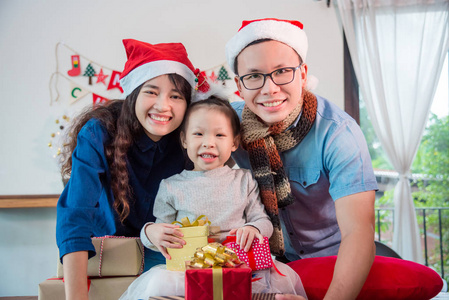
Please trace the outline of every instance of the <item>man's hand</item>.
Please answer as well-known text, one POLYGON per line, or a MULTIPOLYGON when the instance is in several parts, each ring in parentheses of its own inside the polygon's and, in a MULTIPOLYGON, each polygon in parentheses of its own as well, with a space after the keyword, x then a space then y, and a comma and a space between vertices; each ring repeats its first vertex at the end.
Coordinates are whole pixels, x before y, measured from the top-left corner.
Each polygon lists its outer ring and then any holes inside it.
POLYGON ((236 235, 236 242, 240 247, 242 249, 246 252, 250 250, 252 242, 253 242, 254 238, 258 237, 260 245, 261 244, 263 244, 263 237, 261 233, 260 233, 258 229, 252 226, 248 225, 237 229, 232 229, 229 234, 232 235, 236 235))
POLYGON ((179 225, 176 225, 164 223, 154 223, 145 227, 145 233, 148 238, 158 249, 163 255, 167 259, 172 259, 165 248, 181 248, 187 243, 182 239, 183 235, 182 232, 175 229, 179 228, 179 225))

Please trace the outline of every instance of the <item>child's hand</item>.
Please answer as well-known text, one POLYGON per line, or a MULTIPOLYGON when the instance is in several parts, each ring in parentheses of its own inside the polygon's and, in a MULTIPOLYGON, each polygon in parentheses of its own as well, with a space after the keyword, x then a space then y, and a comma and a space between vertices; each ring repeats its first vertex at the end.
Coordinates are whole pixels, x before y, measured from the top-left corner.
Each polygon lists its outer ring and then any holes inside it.
POLYGON ((248 225, 237 229, 232 229, 229 234, 232 235, 236 234, 236 243, 241 247, 239 248, 244 249, 245 252, 248 252, 254 239, 256 236, 259 240, 259 244, 263 244, 263 237, 261 233, 260 233, 258 229, 252 226, 248 225))
POLYGON ((146 226, 145 233, 148 238, 158 249, 162 253, 165 258, 172 259, 165 248, 181 248, 187 243, 182 239, 183 235, 181 231, 175 229, 181 227, 178 225, 163 223, 155 223, 150 225, 146 226))

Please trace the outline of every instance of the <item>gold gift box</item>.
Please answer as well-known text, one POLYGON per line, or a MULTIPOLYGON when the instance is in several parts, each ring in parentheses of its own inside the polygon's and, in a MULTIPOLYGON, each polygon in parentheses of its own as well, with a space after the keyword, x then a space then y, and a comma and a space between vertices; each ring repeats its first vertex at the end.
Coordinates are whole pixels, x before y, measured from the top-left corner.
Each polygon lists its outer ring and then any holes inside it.
POLYGON ((179 230, 184 234, 183 238, 186 243, 181 249, 173 248, 166 248, 171 258, 170 260, 166 259, 167 270, 180 271, 185 271, 185 262, 191 260, 197 248, 200 248, 208 244, 209 226, 205 225, 203 226, 193 226, 189 227, 177 228, 179 230))

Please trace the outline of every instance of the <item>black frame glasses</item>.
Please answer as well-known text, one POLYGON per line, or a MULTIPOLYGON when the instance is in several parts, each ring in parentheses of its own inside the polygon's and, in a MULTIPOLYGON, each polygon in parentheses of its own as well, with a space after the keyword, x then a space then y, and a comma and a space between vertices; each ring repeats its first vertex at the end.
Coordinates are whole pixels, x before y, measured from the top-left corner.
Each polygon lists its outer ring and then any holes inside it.
POLYGON ((304 64, 302 62, 299 66, 295 67, 285 67, 277 69, 269 73, 263 74, 265 73, 258 73, 258 72, 246 74, 242 76, 239 77, 239 79, 247 90, 257 90, 261 88, 265 85, 266 79, 268 77, 270 77, 273 83, 279 86, 280 85, 285 85, 290 83, 294 80, 296 71, 297 70, 304 64), (292 78, 287 82, 278 83, 275 81, 279 80, 275 76, 273 79, 273 74, 277 72, 277 73, 282 74, 282 72, 287 70, 291 70, 292 72, 292 78), (263 76, 263 80, 261 84, 261 85, 256 88, 252 87, 250 88, 249 89, 245 83, 246 80, 248 85, 248 80, 254 76, 263 76))

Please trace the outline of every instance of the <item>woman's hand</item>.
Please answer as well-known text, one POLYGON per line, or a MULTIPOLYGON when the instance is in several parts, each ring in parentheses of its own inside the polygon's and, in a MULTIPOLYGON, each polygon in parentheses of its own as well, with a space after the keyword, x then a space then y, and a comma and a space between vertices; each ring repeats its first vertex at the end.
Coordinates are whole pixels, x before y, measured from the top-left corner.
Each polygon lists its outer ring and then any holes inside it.
POLYGON ((165 248, 181 248, 187 243, 182 239, 183 235, 182 232, 175 229, 179 228, 179 225, 170 224, 164 223, 154 223, 145 227, 145 233, 148 238, 158 249, 163 255, 167 259, 172 259, 165 248))
POLYGON ((232 229, 229 234, 232 235, 236 235, 236 242, 240 247, 242 250, 243 248, 246 253, 250 250, 252 242, 256 236, 259 240, 259 243, 262 244, 264 242, 262 234, 260 233, 258 229, 252 226, 248 225, 237 229, 232 229))
POLYGON ((88 255, 88 251, 79 251, 75 252, 69 253, 63 256, 64 283, 65 289, 66 300, 88 300, 88 286, 87 282, 88 278, 87 275, 88 255))

